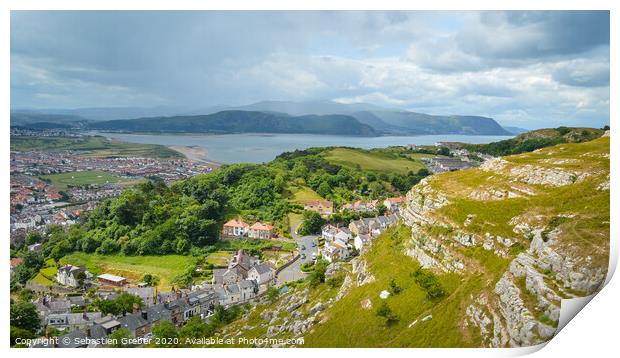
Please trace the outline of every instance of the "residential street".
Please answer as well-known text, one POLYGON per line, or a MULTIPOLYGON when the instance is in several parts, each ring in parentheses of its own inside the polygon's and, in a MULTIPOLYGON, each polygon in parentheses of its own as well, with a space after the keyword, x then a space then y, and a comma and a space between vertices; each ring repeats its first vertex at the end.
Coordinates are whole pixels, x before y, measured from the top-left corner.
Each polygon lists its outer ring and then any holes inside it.
POLYGON ((287 282, 294 281, 305 277, 306 273, 302 272, 300 268, 302 263, 312 261, 312 254, 315 253, 318 257, 318 246, 313 247, 312 244, 314 242, 318 244, 318 235, 299 236, 296 232, 302 221, 294 224, 291 229, 291 235, 297 243, 300 256, 295 262, 277 274, 277 284, 278 286, 287 282))

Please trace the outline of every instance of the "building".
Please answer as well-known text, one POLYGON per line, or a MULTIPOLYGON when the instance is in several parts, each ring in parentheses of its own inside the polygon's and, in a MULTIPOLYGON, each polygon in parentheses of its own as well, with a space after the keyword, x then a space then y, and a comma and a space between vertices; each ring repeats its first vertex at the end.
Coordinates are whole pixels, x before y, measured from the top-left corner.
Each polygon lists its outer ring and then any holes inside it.
POLYGON ((270 263, 262 263, 252 267, 248 272, 247 279, 255 281, 258 286, 268 285, 272 281, 274 277, 274 270, 270 263))
POLYGON ((350 256, 350 252, 349 248, 345 244, 340 241, 334 241, 326 244, 321 251, 323 258, 329 262, 333 262, 340 261, 344 260, 350 256))
POLYGON ((331 201, 321 200, 314 200, 312 201, 308 201, 304 203, 304 210, 314 211, 322 215, 329 215, 333 214, 334 210, 333 208, 333 204, 331 201))
POLYGON ((370 235, 364 234, 360 234, 362 235, 357 235, 354 239, 354 246, 358 251, 362 252, 363 250, 364 249, 370 245, 372 241, 372 237, 370 235))
POLYGON ((248 235, 249 238, 258 239, 270 239, 274 233, 274 229, 272 225, 266 224, 260 222, 256 222, 249 228, 248 235))
POLYGON ((404 206, 406 202, 406 198, 402 196, 401 197, 397 197, 387 198, 383 201, 383 205, 387 208, 388 211, 395 211, 399 209, 400 207, 404 206))
POLYGON ((428 160, 427 165, 430 171, 434 173, 446 172, 450 171, 454 171, 471 168, 475 166, 475 164, 471 162, 467 162, 457 158, 450 158, 436 157, 428 160))
POLYGON ((241 220, 233 219, 225 223, 222 231, 222 235, 226 237, 242 237, 248 234, 249 229, 249 225, 241 220))
POLYGON ((370 201, 357 201, 353 203, 349 203, 344 205, 342 208, 343 211, 346 210, 353 212, 368 212, 377 210, 379 206, 380 205, 378 200, 374 200, 370 201))
POLYGON ((155 289, 152 287, 130 287, 126 289, 127 293, 140 297, 143 301, 145 306, 147 307, 151 306, 155 304, 155 289))
POLYGON ((105 273, 105 274, 100 275, 97 277, 97 281, 102 285, 114 286, 121 287, 127 284, 127 279, 122 277, 105 273))
POLYGON ((75 266, 67 264, 59 268, 55 277, 58 282, 63 285, 72 287, 76 287, 80 286, 80 282, 79 273, 84 273, 84 276, 82 278, 82 284, 87 280, 92 279, 92 274, 86 270, 85 266, 75 266))
POLYGON ((89 325, 93 325, 96 319, 101 318, 101 312, 85 312, 81 313, 56 313, 50 314, 46 316, 46 324, 57 329, 62 330, 71 330, 84 328, 89 325))

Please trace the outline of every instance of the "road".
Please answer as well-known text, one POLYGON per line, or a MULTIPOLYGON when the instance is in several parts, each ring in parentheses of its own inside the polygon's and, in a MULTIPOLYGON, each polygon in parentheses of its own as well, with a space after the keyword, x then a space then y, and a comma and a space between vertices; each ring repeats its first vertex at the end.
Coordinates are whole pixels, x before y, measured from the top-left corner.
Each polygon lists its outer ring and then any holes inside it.
POLYGON ((298 235, 297 231, 302 221, 298 222, 291 226, 291 235, 295 240, 298 246, 298 250, 301 256, 292 264, 278 273, 276 280, 278 286, 279 286, 287 282, 294 281, 306 277, 307 274, 301 271, 301 264, 312 261, 312 254, 315 253, 318 257, 318 246, 313 247, 312 244, 314 242, 318 244, 318 236, 314 235, 302 236, 298 235))

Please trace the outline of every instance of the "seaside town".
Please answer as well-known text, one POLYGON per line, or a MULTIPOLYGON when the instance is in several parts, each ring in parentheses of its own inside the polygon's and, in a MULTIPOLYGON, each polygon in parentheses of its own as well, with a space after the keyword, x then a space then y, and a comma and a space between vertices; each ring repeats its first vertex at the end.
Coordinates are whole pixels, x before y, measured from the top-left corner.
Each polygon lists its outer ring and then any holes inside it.
POLYGON ((100 200, 117 196, 128 186, 148 178, 158 178, 167 183, 211 171, 214 166, 186 159, 163 159, 136 157, 90 157, 88 151, 46 151, 10 152, 11 194, 11 244, 23 239, 27 232, 33 230, 42 231, 48 224, 71 225, 84 211, 92 210, 100 200), (55 176, 76 184, 67 184, 64 190, 53 184, 55 176), (90 178, 94 183, 80 183, 82 177, 90 178))

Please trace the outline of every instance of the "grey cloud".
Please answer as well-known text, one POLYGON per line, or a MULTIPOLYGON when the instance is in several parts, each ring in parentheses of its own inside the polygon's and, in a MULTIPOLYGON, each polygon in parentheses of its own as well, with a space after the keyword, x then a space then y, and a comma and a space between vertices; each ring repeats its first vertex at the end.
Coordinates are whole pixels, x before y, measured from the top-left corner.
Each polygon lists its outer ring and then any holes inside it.
POLYGON ((609 121, 609 14, 605 12, 372 12, 365 11, 289 12, 135 12, 13 11, 11 15, 11 103, 13 107, 82 107, 171 105, 197 108, 220 104, 239 105, 261 100, 302 100, 335 99, 342 101, 365 101, 440 114, 477 114, 500 118, 507 123, 546 118, 551 123, 566 121, 609 121))

